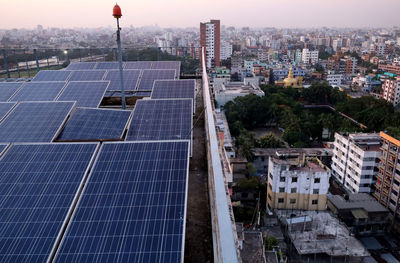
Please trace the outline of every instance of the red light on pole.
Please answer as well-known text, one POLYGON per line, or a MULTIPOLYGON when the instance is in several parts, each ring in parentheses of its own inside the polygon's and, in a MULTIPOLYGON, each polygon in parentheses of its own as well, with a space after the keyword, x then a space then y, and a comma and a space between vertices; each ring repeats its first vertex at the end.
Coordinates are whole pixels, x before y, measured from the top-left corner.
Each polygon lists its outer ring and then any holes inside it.
POLYGON ((118 4, 116 4, 113 9, 113 17, 118 19, 118 17, 119 19, 122 15, 121 9, 118 4))
POLYGON ((119 19, 120 19, 122 15, 121 8, 116 4, 113 9, 113 17, 117 19, 117 35, 118 55, 119 66, 120 76, 120 80, 121 84, 120 85, 121 91, 122 109, 125 109, 126 107, 125 94, 123 76, 122 57, 121 43, 120 38, 120 32, 121 28, 119 26, 119 19))

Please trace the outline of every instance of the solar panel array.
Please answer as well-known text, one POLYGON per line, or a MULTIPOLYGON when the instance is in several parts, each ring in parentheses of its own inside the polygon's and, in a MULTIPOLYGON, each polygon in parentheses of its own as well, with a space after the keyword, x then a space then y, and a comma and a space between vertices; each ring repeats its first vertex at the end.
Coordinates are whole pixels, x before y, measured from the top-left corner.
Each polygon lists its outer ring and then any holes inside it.
POLYGON ((29 144, 13 145, 0 161, 0 245, 0 262, 45 262, 49 257, 58 236, 61 231, 79 188, 83 187, 82 182, 97 145, 93 144, 29 144))
POLYGON ((181 62, 179 61, 155 61, 151 63, 153 64, 152 65, 151 69, 175 69, 176 73, 176 78, 178 78, 179 77, 180 67, 181 62))
POLYGON ((77 108, 70 117, 57 140, 61 141, 104 140, 117 140, 122 139, 123 133, 127 126, 131 111, 119 110, 103 109, 81 108, 77 108))
POLYGON ((55 262, 183 262, 184 234, 185 227, 188 171, 188 141, 178 142, 114 143, 105 143, 102 147, 64 237, 55 258, 55 262))
POLYGON ((29 82, 25 83, 15 96, 12 97, 11 101, 54 101, 65 86, 66 82, 46 82, 43 81, 39 82, 29 82))
POLYGON ((95 68, 96 69, 119 69, 119 63, 117 62, 98 62, 95 68))
POLYGON ((194 100, 195 96, 195 80, 191 79, 185 79, 183 80, 155 80, 151 96, 152 99, 179 98, 188 98, 194 100))
POLYGON ((17 103, 11 102, 0 102, 0 120, 2 120, 11 110, 16 104, 17 103))
MULTIPOLYGON (((127 91, 132 91, 136 90, 136 88, 140 75, 141 71, 139 70, 123 70, 124 90, 127 91)), ((108 91, 119 91, 121 90, 120 81, 120 71, 118 70, 109 70, 105 78, 105 80, 111 81, 110 82, 110 84, 108 88, 108 91)))
POLYGON ((40 70, 37 74, 32 80, 33 81, 67 81, 73 71, 65 70, 40 70))
POLYGON ((73 107, 75 102, 20 102, 8 115, 0 124, 0 142, 10 143, 11 142, 51 142, 64 122, 73 107))
POLYGON ((0 101, 5 102, 9 100, 20 88, 22 86, 23 82, 1 82, 0 85, 0 101))
POLYGON ((133 114, 131 124, 128 130, 126 140, 131 141, 162 140, 174 140, 191 139, 192 117, 192 99, 160 100, 152 100, 141 100, 137 101, 133 114))
POLYGON ((74 82, 69 82, 57 100, 60 101, 77 101, 77 106, 82 107, 98 107, 102 100, 105 92, 109 84, 109 81, 72 81, 74 82))
POLYGON ((151 91, 153 87, 154 81, 156 80, 175 79, 175 70, 167 69, 169 70, 143 70, 140 82, 138 87, 138 91, 145 91, 143 92, 137 92, 138 97, 139 96, 149 96, 151 95, 151 91))
POLYGON ((130 61, 125 63, 125 69, 151 69, 152 63, 151 61, 130 61))
POLYGON ((70 63, 66 69, 69 70, 90 70, 95 69, 97 62, 72 62, 74 63, 70 63))
POLYGON ((98 81, 103 80, 104 76, 106 73, 106 71, 104 70, 74 70, 76 71, 72 71, 69 81, 98 81))

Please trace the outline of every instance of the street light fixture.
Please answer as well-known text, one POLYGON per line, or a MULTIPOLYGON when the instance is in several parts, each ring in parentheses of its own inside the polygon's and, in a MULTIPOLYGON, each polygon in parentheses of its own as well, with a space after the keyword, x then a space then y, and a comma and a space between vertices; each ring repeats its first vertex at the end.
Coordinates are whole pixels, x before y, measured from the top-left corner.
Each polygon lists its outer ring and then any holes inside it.
POLYGON ((117 36, 118 54, 120 75, 121 89, 122 109, 125 109, 126 107, 125 97, 124 86, 123 76, 122 61, 121 41, 120 40, 120 32, 121 28, 119 26, 119 20, 122 16, 121 8, 116 4, 113 9, 113 15, 117 20, 117 36))

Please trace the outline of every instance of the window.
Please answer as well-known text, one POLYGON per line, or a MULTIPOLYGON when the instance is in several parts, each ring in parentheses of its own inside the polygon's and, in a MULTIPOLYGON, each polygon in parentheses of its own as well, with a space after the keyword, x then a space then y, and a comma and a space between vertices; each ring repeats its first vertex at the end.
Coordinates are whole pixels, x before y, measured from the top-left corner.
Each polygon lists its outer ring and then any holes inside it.
POLYGON ((285 182, 285 177, 280 176, 282 177, 280 177, 280 182, 285 182))
POLYGON ((284 198, 278 198, 278 203, 284 203, 284 198))
POLYGON ((283 187, 279 187, 279 192, 282 192, 280 193, 285 192, 285 188, 283 187))
POLYGON ((315 178, 314 181, 314 183, 320 183, 320 178, 315 178))
POLYGON ((297 188, 291 188, 291 193, 296 193, 297 192, 297 188))
POLYGON ((297 182, 298 178, 296 177, 292 177, 292 183, 293 183, 297 182))
POLYGON ((312 200, 312 205, 317 205, 318 203, 318 199, 314 199, 316 200, 312 200))
POLYGON ((271 180, 273 180, 273 176, 270 172, 269 175, 269 176, 271 180))
POLYGON ((296 199, 290 199, 290 204, 295 204, 296 203, 296 199))
POLYGON ((313 189, 313 194, 319 194, 319 189, 313 189))

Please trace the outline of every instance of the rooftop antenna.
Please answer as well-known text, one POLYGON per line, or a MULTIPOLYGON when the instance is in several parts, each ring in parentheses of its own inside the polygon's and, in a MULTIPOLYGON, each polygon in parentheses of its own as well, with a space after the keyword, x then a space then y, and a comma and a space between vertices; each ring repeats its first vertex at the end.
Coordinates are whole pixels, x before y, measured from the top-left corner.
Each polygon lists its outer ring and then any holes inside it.
POLYGON ((121 91, 122 109, 126 109, 125 93, 124 88, 123 74, 122 61, 121 41, 120 40, 120 32, 121 28, 119 26, 119 20, 122 16, 121 8, 119 7, 117 3, 116 3, 113 9, 113 17, 117 19, 117 37, 118 53, 119 67, 120 73, 121 91))

